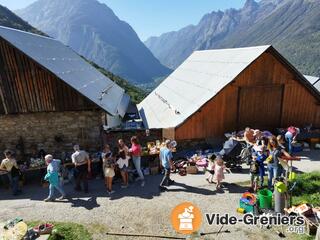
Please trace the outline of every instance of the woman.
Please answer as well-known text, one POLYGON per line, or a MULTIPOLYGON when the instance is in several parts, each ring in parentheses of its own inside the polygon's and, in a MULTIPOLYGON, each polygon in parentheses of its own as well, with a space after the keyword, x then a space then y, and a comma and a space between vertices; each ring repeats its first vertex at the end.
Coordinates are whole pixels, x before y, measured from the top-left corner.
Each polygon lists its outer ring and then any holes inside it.
POLYGON ((141 170, 141 147, 138 140, 136 136, 133 136, 131 139, 131 143, 132 145, 128 152, 130 152, 132 157, 133 163, 136 169, 139 176, 140 177, 135 180, 141 180, 141 186, 144 187, 145 181, 144 183, 144 178, 143 174, 141 170))
POLYGON ((61 195, 61 197, 57 199, 59 200, 63 200, 66 196, 66 195, 62 187, 61 183, 59 179, 59 170, 61 162, 60 160, 55 160, 52 155, 46 155, 45 157, 45 161, 47 165, 47 173, 44 179, 48 181, 49 181, 49 196, 45 199, 43 200, 46 202, 53 201, 54 199, 54 192, 56 188, 60 193, 61 195))
POLYGON ((296 127, 290 126, 287 130, 286 135, 285 133, 285 138, 288 143, 288 149, 290 154, 292 154, 292 145, 296 140, 296 138, 300 132, 300 129, 296 127))
POLYGON ((103 170, 105 186, 108 187, 108 179, 107 175, 111 175, 107 173, 108 163, 108 162, 112 156, 112 151, 111 153, 110 147, 107 143, 106 145, 105 143, 103 151, 101 155, 102 160, 103 164, 102 168, 103 170))
POLYGON ((116 162, 120 170, 123 182, 122 188, 127 188, 128 186, 128 168, 129 164, 128 161, 128 157, 125 152, 124 150, 120 150, 118 155, 117 162, 116 162))
POLYGON ((119 139, 118 142, 119 151, 124 151, 126 155, 127 156, 131 155, 129 153, 129 149, 125 143, 124 143, 123 139, 119 139))
POLYGON ((280 170, 279 157, 281 157, 281 155, 285 155, 286 157, 290 157, 290 154, 289 154, 283 149, 279 146, 277 139, 275 136, 272 136, 269 140, 268 148, 269 152, 269 155, 267 159, 268 165, 268 188, 270 189, 272 188, 274 179, 278 177, 280 173, 280 170))
POLYGON ((12 191, 13 195, 17 195, 21 193, 21 191, 19 188, 19 179, 21 174, 19 168, 15 159, 13 156, 13 152, 9 151, 11 150, 6 150, 5 152, 4 150, 5 159, 3 159, 0 166, 0 170, 2 170, 8 172, 8 176, 12 191))

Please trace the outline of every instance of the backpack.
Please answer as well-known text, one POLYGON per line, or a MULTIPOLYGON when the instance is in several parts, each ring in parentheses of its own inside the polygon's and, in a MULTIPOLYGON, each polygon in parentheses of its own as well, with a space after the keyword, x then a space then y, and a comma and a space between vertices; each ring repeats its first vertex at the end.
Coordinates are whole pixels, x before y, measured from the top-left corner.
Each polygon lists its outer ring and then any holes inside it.
POLYGON ((254 162, 251 162, 250 167, 250 173, 254 174, 258 174, 259 172, 259 166, 257 162, 256 161, 252 161, 254 162))

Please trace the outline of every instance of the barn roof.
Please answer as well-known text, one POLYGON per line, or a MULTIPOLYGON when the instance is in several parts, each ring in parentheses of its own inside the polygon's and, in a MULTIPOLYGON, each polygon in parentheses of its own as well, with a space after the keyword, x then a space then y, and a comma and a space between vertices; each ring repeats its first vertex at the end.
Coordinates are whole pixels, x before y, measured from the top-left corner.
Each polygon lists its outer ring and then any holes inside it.
POLYGON ((303 76, 313 85, 317 82, 318 82, 320 78, 315 76, 305 75, 303 76))
MULTIPOLYGON (((244 70, 261 55, 269 49, 275 50, 271 45, 253 47, 196 51, 187 59, 166 79, 138 105, 139 112, 147 128, 172 128, 180 125, 223 89, 227 85, 231 82, 244 70)), ((319 94, 305 78, 283 57, 276 51, 274 51, 280 59, 292 69, 298 75, 300 80, 319 98, 319 94)))
POLYGON ((128 105, 127 96, 122 88, 108 78, 88 63, 71 49, 60 42, 54 39, 18 30, 0 26, 0 37, 5 40, 42 66, 70 86, 90 100, 98 106, 110 114, 115 115, 119 114, 123 116, 128 105))
POLYGON ((315 82, 313 86, 320 92, 320 79, 316 82, 315 82))

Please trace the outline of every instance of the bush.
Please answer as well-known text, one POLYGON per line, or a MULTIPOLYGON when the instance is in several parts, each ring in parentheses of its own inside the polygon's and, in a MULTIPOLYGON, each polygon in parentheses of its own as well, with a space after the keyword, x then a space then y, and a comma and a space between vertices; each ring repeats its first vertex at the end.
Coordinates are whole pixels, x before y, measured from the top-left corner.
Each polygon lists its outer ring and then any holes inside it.
POLYGON ((320 172, 313 172, 309 173, 305 173, 297 175, 297 178, 296 182, 297 182, 295 189, 293 191, 293 195, 295 196, 299 196, 307 194, 312 194, 319 193, 320 185, 320 172))
POLYGON ((299 174, 297 177, 297 182, 296 186, 293 190, 293 205, 298 205, 303 203, 307 203, 312 204, 315 206, 320 206, 320 191, 319 193, 320 185, 320 172, 313 172, 309 173, 299 174))
MULTIPOLYGON (((83 225, 75 223, 71 223, 53 222, 49 222, 53 224, 54 224, 54 228, 53 233, 49 238, 49 240, 62 240, 60 239, 69 240, 92 240, 92 236, 89 232, 83 225)), ((27 224, 29 227, 33 227, 40 224, 40 222, 31 222, 27 224)))

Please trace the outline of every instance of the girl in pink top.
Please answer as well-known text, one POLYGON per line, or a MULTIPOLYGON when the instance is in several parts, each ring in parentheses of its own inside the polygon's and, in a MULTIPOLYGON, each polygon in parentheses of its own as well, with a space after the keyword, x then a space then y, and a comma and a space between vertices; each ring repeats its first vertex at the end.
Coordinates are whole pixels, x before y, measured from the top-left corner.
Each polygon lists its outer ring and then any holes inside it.
POLYGON ((224 170, 228 170, 227 169, 222 158, 221 157, 217 157, 215 161, 213 169, 214 169, 214 174, 213 178, 216 183, 217 183, 216 188, 219 189, 221 188, 221 183, 224 178, 225 180, 224 171, 224 170))
POLYGON ((132 160, 135 167, 139 176, 140 177, 135 180, 142 180, 141 185, 143 188, 145 183, 143 174, 141 170, 141 145, 140 145, 138 140, 136 136, 133 136, 131 139, 131 143, 132 145, 128 152, 130 152, 132 156, 132 160))

